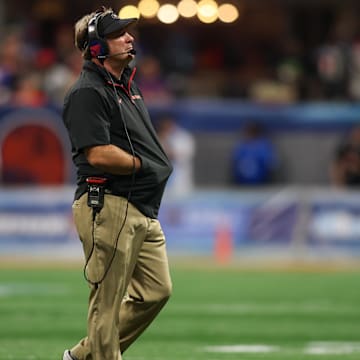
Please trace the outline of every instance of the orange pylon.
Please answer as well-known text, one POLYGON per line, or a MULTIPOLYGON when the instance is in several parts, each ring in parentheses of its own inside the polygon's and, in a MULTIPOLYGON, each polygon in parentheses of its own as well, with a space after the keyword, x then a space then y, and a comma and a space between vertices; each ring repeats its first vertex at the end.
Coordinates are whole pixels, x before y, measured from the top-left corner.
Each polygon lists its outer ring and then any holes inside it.
POLYGON ((229 263, 232 257, 233 253, 233 238, 231 230, 229 224, 220 224, 215 231, 214 252, 215 259, 218 264, 224 265, 229 263))

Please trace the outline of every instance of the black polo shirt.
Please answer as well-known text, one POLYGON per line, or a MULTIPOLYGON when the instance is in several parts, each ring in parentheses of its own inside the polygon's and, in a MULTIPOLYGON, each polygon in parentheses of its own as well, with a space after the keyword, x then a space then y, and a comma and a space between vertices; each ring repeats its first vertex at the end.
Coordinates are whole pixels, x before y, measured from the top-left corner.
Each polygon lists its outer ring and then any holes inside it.
POLYGON ((75 195, 76 200, 87 191, 86 178, 90 176, 102 176, 107 178, 109 189, 116 195, 127 197, 131 189, 130 202, 135 206, 145 215, 156 219, 167 180, 172 170, 170 162, 160 144, 139 90, 133 80, 135 69, 126 68, 119 81, 91 61, 85 61, 82 71, 78 79, 65 97, 63 113, 63 120, 68 131, 72 147, 73 161, 77 168, 77 187, 75 195), (125 132, 124 120, 128 130, 135 153, 141 160, 141 169, 136 172, 134 182, 131 175, 117 175, 105 173, 89 164, 84 153, 84 149, 91 146, 111 144, 118 146, 131 154, 131 148, 125 132))

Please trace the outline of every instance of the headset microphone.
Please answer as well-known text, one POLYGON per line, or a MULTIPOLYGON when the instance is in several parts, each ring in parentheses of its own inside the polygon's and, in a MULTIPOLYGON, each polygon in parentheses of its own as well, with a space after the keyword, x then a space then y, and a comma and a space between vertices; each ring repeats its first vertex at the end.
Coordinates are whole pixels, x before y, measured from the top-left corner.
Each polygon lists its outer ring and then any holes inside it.
POLYGON ((131 50, 124 52, 114 53, 116 54, 102 55, 98 56, 99 59, 105 59, 111 57, 117 56, 118 55, 129 54, 134 55, 136 54, 136 50, 135 49, 131 49, 131 50))

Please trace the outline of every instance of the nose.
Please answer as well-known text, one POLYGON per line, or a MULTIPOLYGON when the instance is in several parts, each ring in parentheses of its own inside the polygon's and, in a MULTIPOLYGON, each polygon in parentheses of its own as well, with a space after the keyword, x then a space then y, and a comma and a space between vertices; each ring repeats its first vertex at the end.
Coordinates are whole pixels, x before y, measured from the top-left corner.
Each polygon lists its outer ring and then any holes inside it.
POLYGON ((128 32, 126 33, 127 39, 128 42, 133 42, 134 41, 134 37, 129 33, 128 32))

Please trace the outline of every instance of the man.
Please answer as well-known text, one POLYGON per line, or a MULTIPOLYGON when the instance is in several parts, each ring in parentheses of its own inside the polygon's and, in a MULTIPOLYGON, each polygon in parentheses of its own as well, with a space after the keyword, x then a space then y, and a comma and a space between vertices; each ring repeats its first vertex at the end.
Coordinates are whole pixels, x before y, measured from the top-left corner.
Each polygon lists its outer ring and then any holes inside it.
POLYGON ((159 139, 171 162, 173 167, 173 172, 169 180, 166 191, 169 196, 182 197, 180 196, 188 195, 194 189, 193 169, 193 165, 195 150, 195 142, 191 133, 177 124, 171 114, 166 114, 157 119, 157 131, 159 139))
POLYGON ((278 164, 276 152, 273 144, 266 134, 261 124, 254 122, 249 122, 244 126, 243 133, 243 138, 241 141, 237 142, 232 153, 232 163, 233 179, 235 183, 239 185, 256 186, 260 186, 268 184, 272 182, 278 164))
POLYGON ((65 98, 63 117, 72 145, 73 160, 77 168, 77 186, 73 208, 74 219, 85 254, 84 274, 90 286, 87 336, 71 349, 64 352, 63 360, 121 360, 122 354, 148 326, 165 304, 171 293, 171 283, 165 246, 165 239, 157 217, 165 185, 172 169, 169 161, 157 138, 139 90, 133 80, 135 72, 128 65, 135 56, 134 37, 127 31, 137 19, 121 19, 109 9, 102 10, 85 16, 75 24, 75 45, 82 51, 85 62, 79 78, 65 98))

